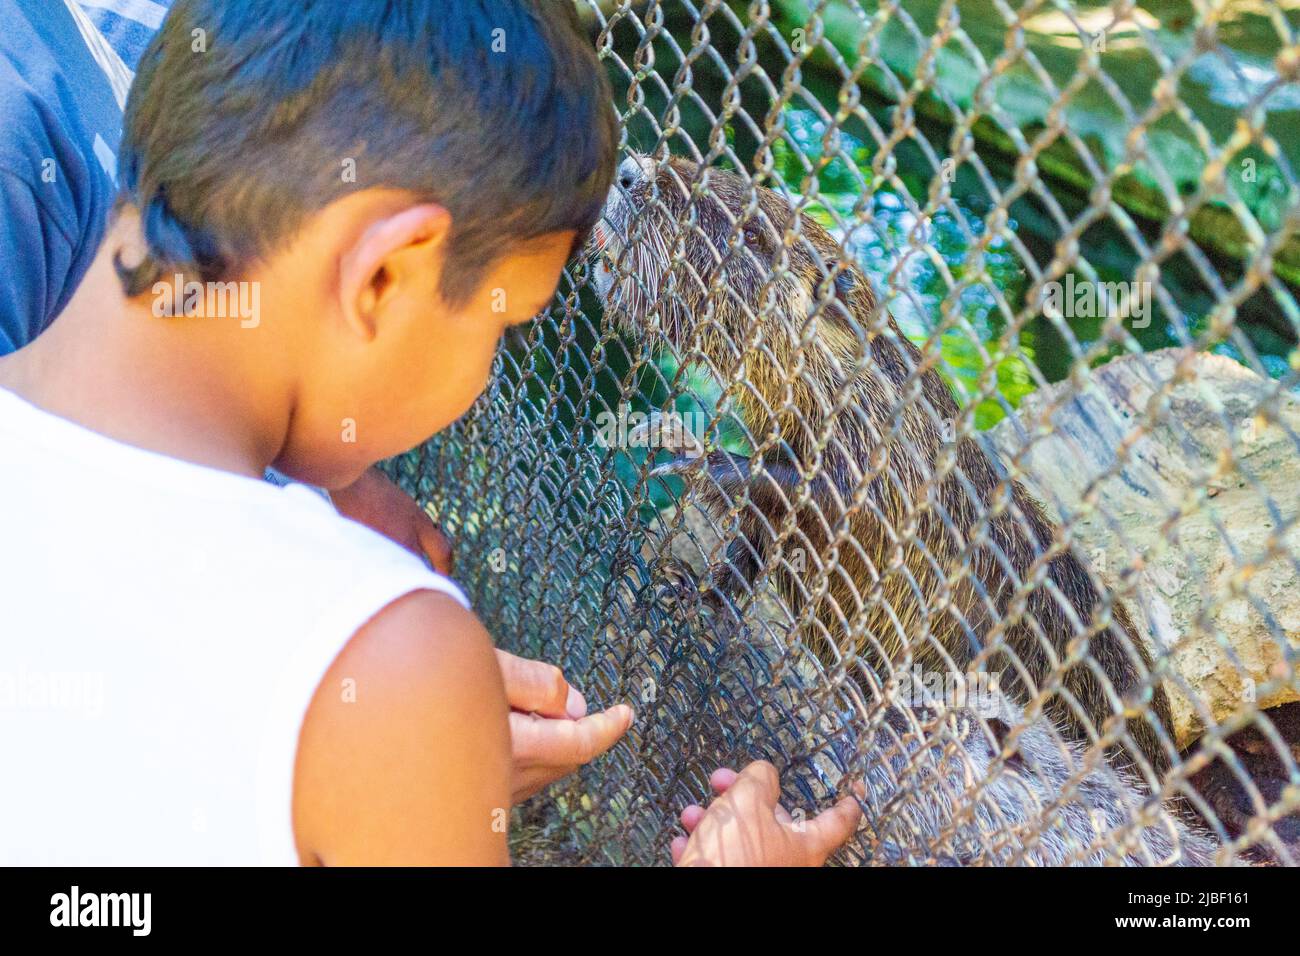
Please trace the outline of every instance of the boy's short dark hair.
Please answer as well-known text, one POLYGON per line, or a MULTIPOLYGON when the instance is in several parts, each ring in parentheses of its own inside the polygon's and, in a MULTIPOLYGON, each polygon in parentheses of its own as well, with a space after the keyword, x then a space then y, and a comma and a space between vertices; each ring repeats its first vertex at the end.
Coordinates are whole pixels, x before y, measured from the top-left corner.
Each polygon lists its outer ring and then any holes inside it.
POLYGON ((134 270, 117 264, 128 295, 140 294, 165 275, 186 270, 205 280, 225 279, 294 236, 306 217, 353 190, 370 187, 399 188, 450 210, 453 225, 440 292, 452 304, 462 304, 511 244, 556 231, 577 230, 580 243, 596 222, 614 174, 618 127, 604 73, 569 0, 178 0, 144 54, 127 104, 121 153, 122 196, 140 211, 149 256, 134 270))

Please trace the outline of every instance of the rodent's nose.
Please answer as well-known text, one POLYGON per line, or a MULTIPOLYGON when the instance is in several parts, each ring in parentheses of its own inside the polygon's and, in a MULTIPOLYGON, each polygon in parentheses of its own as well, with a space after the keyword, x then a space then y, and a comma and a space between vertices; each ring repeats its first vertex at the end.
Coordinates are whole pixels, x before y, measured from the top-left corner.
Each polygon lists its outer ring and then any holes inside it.
POLYGON ((635 157, 629 156, 622 161, 618 168, 618 183, 625 190, 630 190, 642 174, 641 166, 635 157))

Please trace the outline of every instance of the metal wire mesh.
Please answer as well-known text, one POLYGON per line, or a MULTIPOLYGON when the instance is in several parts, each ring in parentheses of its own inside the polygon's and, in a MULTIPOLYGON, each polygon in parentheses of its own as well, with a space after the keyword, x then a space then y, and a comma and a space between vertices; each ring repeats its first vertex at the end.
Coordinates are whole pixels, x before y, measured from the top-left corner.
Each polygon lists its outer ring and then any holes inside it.
POLYGON ((391 466, 457 541, 457 572, 502 647, 559 663, 593 703, 633 702, 638 721, 616 750, 516 812, 513 847, 518 862, 665 864, 680 808, 706 799, 712 769, 766 757, 780 768, 789 806, 818 809, 863 780, 865 823, 838 863, 1295 863, 1300 852, 1300 717, 1297 495, 1300 193, 1292 169, 1300 64, 1296 4, 1003 2, 806 0, 603 2, 578 3, 609 72, 630 150, 592 253, 567 274, 554 308, 504 345, 489 392, 456 427, 391 466))

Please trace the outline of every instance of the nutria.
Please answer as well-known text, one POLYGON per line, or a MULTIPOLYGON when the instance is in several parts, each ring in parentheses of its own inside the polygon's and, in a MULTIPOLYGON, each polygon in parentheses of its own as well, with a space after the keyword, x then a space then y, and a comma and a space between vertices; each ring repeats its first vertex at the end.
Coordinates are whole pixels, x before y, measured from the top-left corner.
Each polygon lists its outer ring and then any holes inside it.
POLYGON ((1196 866, 1245 862, 1227 853, 1215 837, 1165 804, 1144 799, 1143 789, 1129 773, 1104 764, 1084 772, 1084 749, 1078 742, 1064 741, 1045 714, 1032 719, 1005 697, 991 717, 987 709, 945 708, 941 716, 925 709, 886 707, 875 733, 866 772, 867 842, 873 863, 889 865, 1196 866), (1015 727, 1014 749, 1005 745, 1015 727))
POLYGON ((1106 751, 1113 763, 1157 783, 1170 767, 1169 704, 1122 604, 1106 601, 1080 558, 1056 541, 1056 529, 1019 482, 1006 482, 976 440, 954 435, 961 411, 944 380, 876 301, 864 275, 827 231, 773 190, 752 187, 742 175, 675 158, 660 164, 635 155, 623 163, 593 243, 595 284, 618 328, 672 347, 683 360, 701 364, 731 393, 734 412, 764 452, 761 463, 721 451, 683 457, 659 470, 694 476, 693 493, 719 519, 738 511, 727 559, 712 575, 715 592, 735 599, 765 572, 804 627, 801 636, 828 666, 883 669, 899 666, 962 672, 976 657, 1026 704, 1033 688, 1048 694, 1042 708, 1065 735, 1086 743, 1113 729, 1119 742, 1106 751), (802 575, 790 565, 797 550, 808 564, 802 575), (707 188, 692 192, 707 171, 707 188), (1077 654, 1062 674, 1058 663, 1077 654))
MULTIPOLYGON (((765 607, 738 629, 728 623, 728 610, 695 585, 706 566, 689 550, 649 566, 628 555, 616 556, 611 569, 619 583, 613 627, 621 635, 632 635, 622 669, 595 671, 631 687, 648 680, 657 691, 647 700, 638 744, 646 763, 623 783, 635 793, 659 795, 661 811, 674 804, 663 796, 731 761, 763 756, 778 765, 794 802, 807 807, 807 787, 825 786, 842 795, 858 780, 865 817, 861 830, 838 860, 876 865, 1154 865, 1199 866, 1243 862, 1198 821, 1180 813, 1179 802, 1153 799, 1131 773, 1087 755, 1084 743, 1067 739, 1043 712, 1033 716, 990 681, 958 705, 948 695, 884 697, 864 719, 839 720, 838 698, 817 701, 807 668, 777 668, 788 647, 784 629, 765 607), (785 721, 798 714, 807 721, 796 736, 785 721), (805 707, 811 704, 830 720, 809 720, 805 707)), ((684 522, 703 535, 696 516, 688 511, 684 522)))

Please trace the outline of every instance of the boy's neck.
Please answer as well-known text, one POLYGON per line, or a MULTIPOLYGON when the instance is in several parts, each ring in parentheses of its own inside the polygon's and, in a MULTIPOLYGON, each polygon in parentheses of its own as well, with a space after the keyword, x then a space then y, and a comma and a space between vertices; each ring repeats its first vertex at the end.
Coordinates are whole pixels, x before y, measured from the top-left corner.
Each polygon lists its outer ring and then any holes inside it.
POLYGON ((292 418, 294 388, 283 360, 294 351, 286 348, 274 321, 249 327, 237 317, 155 316, 152 292, 128 301, 111 260, 136 224, 125 216, 108 233, 95 260, 68 306, 33 344, 0 360, 0 385, 43 409, 114 439, 183 460, 259 478, 283 448, 292 418))

